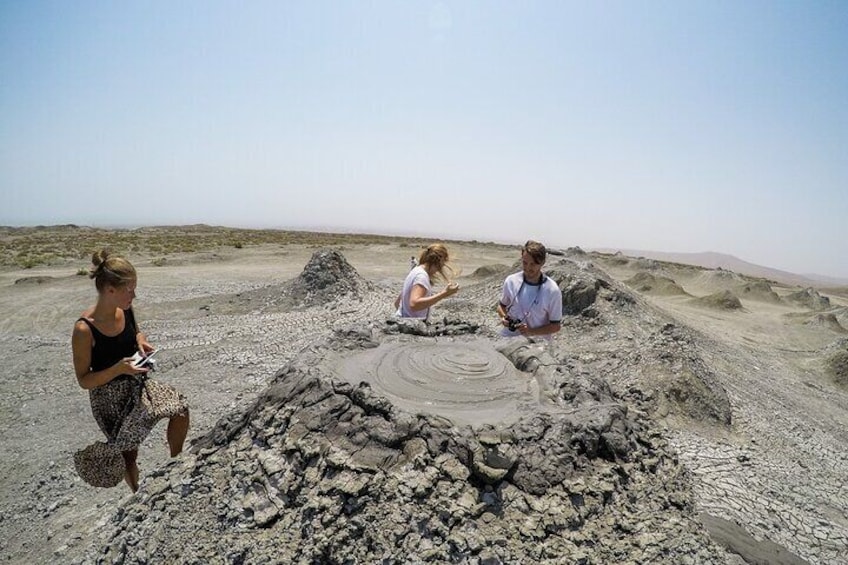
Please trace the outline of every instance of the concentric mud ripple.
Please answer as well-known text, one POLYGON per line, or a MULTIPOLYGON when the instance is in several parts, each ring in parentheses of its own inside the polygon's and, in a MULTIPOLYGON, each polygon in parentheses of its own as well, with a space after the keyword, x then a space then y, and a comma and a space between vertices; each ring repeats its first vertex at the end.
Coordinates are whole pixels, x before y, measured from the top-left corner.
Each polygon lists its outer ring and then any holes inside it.
POLYGON ((519 406, 526 407, 533 404, 536 397, 532 392, 535 381, 533 377, 516 369, 506 357, 493 348, 490 342, 483 340, 471 341, 436 341, 424 343, 384 344, 377 348, 345 359, 336 367, 337 376, 355 383, 365 381, 399 407, 408 411, 430 413, 446 417, 456 422, 473 424, 510 422, 517 419, 519 406))

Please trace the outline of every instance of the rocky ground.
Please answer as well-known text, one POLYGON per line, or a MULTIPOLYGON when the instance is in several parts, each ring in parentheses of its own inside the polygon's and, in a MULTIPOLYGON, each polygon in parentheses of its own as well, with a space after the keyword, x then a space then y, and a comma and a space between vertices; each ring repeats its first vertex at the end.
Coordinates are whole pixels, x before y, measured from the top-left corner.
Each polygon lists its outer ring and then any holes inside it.
POLYGON ((71 454, 99 437, 85 394, 75 383, 70 360, 70 329, 79 312, 94 299, 93 284, 69 265, 0 272, 0 363, 3 367, 0 419, 4 432, 0 444, 0 559, 15 563, 80 562, 467 562, 848 563, 848 392, 845 369, 848 299, 839 292, 824 293, 679 265, 571 250, 549 259, 548 271, 563 288, 569 315, 551 347, 499 352, 531 383, 520 405, 524 418, 456 424, 437 412, 419 415, 389 402, 376 384, 363 385, 338 370, 348 357, 381 347, 447 347, 449 362, 463 344, 497 344, 493 306, 518 251, 478 243, 452 246, 463 272, 461 293, 434 309, 435 325, 423 329, 386 323, 414 247, 387 243, 341 247, 336 254, 303 244, 205 250, 160 261, 130 256, 140 270, 138 315, 151 340, 162 349, 157 378, 180 387, 192 404, 191 448, 169 461, 161 427, 140 448, 141 488, 134 496, 124 487, 94 490, 75 477, 71 454))

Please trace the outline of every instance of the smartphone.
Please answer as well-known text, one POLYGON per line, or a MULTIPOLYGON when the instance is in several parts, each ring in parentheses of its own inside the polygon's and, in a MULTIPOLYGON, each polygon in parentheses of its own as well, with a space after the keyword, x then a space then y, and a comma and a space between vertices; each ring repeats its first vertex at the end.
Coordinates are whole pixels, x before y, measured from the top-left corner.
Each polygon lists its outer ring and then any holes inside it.
POLYGON ((159 350, 154 350, 145 356, 141 356, 141 354, 137 353, 133 357, 134 360, 133 363, 134 366, 139 368, 152 367, 152 359, 159 350))

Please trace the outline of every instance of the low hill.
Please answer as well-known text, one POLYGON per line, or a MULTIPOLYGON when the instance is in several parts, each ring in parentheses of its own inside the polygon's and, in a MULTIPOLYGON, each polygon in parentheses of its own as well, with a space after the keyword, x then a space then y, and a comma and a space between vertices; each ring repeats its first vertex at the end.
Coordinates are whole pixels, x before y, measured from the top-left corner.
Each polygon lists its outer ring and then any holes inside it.
POLYGON ((620 252, 631 257, 642 257, 656 260, 694 265, 714 269, 722 269, 792 285, 805 286, 837 286, 848 285, 848 279, 812 274, 797 274, 747 262, 731 255, 713 252, 693 253, 679 253, 641 250, 613 249, 594 249, 594 251, 609 253, 620 252))

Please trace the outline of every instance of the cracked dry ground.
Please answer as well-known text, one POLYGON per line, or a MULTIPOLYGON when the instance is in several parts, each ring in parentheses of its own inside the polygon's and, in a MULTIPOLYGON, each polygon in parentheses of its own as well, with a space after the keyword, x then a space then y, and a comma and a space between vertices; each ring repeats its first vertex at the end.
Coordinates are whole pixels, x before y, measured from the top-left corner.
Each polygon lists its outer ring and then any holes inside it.
MULTIPOLYGON (((609 278, 610 289, 600 295, 599 316, 570 316, 555 341, 554 354, 574 375, 596 375, 606 379, 618 397, 659 421, 691 474, 697 510, 741 527, 757 541, 767 540, 812 563, 848 563, 848 494, 843 480, 848 474, 848 396, 825 377, 820 365, 826 349, 841 336, 826 329, 789 324, 784 316, 798 308, 745 303, 746 312, 707 311, 676 297, 639 296, 617 283, 633 273, 632 267, 593 258, 610 276, 591 268, 583 255, 576 260, 590 278, 609 278), (706 388, 675 386, 680 381, 709 383, 706 388)), ((75 477, 70 455, 100 434, 89 414, 86 395, 76 386, 70 365, 69 330, 79 311, 92 300, 91 283, 81 277, 65 276, 67 269, 44 273, 55 278, 37 285, 13 285, 22 273, 4 273, 0 295, 0 363, 4 368, 0 420, 3 424, 0 508, 0 558, 10 562, 77 562, 108 542, 117 517, 140 498, 121 489, 92 489, 75 477)), ((269 278, 267 257, 200 269, 191 263, 158 269, 141 264, 138 308, 151 339, 163 348, 160 378, 174 382, 191 400, 193 427, 190 438, 199 438, 224 415, 245 410, 278 370, 303 349, 338 328, 380 322, 392 313, 389 305, 406 270, 409 249, 362 249, 345 252, 360 274, 375 285, 359 299, 327 303, 300 310, 270 309, 260 298, 269 278), (394 270, 381 270, 374 257, 398 265, 394 270)), ((493 303, 497 298, 503 271, 487 278, 465 277, 460 295, 439 305, 436 312, 494 328, 493 303)), ((160 476, 177 477, 191 456, 168 463, 161 427, 141 447, 142 492, 160 476)), ((305 252, 287 257, 276 280, 293 279, 310 256, 305 252)), ((712 291, 688 273, 678 274, 676 280, 692 294, 705 295, 712 291)), ((481 250, 489 263, 511 264, 515 257, 481 250)), ((739 562, 729 553, 715 556, 716 562, 739 562)), ((475 249, 469 246, 464 255, 474 257, 475 249)))

